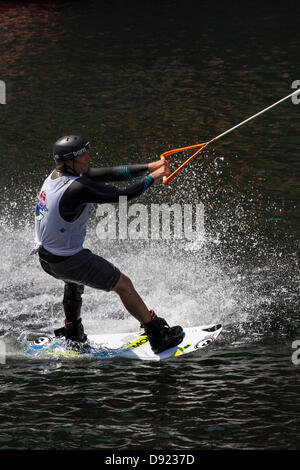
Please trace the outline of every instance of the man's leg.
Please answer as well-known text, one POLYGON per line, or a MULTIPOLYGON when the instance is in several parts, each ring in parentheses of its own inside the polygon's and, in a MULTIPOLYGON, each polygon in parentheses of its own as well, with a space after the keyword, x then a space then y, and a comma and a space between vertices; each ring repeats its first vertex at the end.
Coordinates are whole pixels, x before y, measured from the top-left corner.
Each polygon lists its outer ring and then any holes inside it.
POLYGON ((118 294, 125 307, 141 324, 144 328, 152 348, 154 352, 159 352, 176 345, 181 342, 183 335, 183 331, 181 327, 177 326, 170 328, 165 320, 156 316, 153 311, 149 311, 145 304, 135 289, 130 279, 119 271, 115 266, 103 258, 92 253, 85 249, 66 261, 66 262, 51 264, 54 271, 50 274, 59 279, 70 279, 71 268, 73 262, 72 279, 73 282, 66 281, 66 283, 63 303, 66 317, 65 328, 57 331, 69 339, 76 341, 85 341, 86 337, 84 334, 80 316, 81 302, 82 304, 81 295, 83 292, 83 286, 76 283, 78 283, 109 292, 113 290, 118 294))
POLYGON ((82 295, 84 291, 84 286, 69 282, 65 282, 63 304, 66 320, 69 323, 77 321, 80 317, 81 308, 82 304, 82 295))
POLYGON ((145 304, 139 295, 136 291, 131 281, 128 277, 121 273, 119 280, 116 285, 113 289, 120 297, 123 304, 130 314, 134 316, 142 324, 148 324, 151 320, 151 316, 149 311, 145 304))
POLYGON ((86 341, 86 336, 84 333, 83 324, 82 326, 80 315, 82 303, 82 295, 84 290, 84 286, 75 283, 65 282, 64 295, 63 300, 63 304, 65 315, 65 327, 55 331, 57 335, 63 334, 67 339, 75 341, 82 342, 86 341))
POLYGON ((149 311, 141 298, 134 288, 134 287, 131 281, 128 277, 121 273, 119 280, 113 290, 118 294, 126 309, 140 322, 142 327, 144 327, 151 346, 154 352, 157 353, 177 345, 182 341, 184 334, 182 328, 179 326, 170 327, 164 319, 156 316, 153 310, 149 311))

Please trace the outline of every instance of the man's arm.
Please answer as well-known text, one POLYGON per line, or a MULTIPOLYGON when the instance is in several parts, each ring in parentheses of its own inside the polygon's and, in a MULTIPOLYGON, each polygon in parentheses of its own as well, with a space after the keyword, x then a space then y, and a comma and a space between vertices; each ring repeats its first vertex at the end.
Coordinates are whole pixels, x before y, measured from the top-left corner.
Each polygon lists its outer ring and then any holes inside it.
POLYGON ((145 172, 149 171, 149 164, 137 164, 135 165, 124 165, 108 168, 90 168, 86 174, 92 180, 97 182, 101 182, 122 181, 131 180, 137 177, 142 176, 145 172))
POLYGON ((132 180, 137 177, 144 175, 147 171, 153 172, 158 169, 164 166, 168 168, 168 161, 159 160, 148 164, 123 165, 107 168, 89 168, 86 174, 86 176, 94 181, 98 182, 104 182, 121 181, 132 180))
POLYGON ((119 202, 119 196, 127 196, 128 200, 130 200, 139 196, 145 192, 154 182, 154 178, 150 175, 149 175, 141 180, 135 182, 128 186, 124 188, 118 188, 112 185, 98 183, 88 178, 82 177, 76 181, 83 186, 82 193, 83 202, 88 203, 114 203, 119 202))
POLYGON ((154 178, 150 175, 143 179, 132 184, 125 188, 118 188, 112 185, 97 183, 84 175, 73 182, 64 193, 61 199, 59 207, 60 214, 64 220, 71 222, 77 219, 87 203, 118 203, 120 196, 127 196, 128 200, 132 199, 139 196, 149 188, 154 182, 154 178))
POLYGON ((71 222, 77 219, 87 203, 118 203, 120 196, 126 196, 130 200, 143 194, 154 182, 154 181, 170 174, 169 163, 162 160, 153 164, 149 164, 149 169, 153 170, 150 175, 136 182, 125 188, 118 188, 114 186, 96 182, 88 177, 88 173, 74 181, 71 184, 62 196, 59 207, 60 214, 64 220, 71 222))

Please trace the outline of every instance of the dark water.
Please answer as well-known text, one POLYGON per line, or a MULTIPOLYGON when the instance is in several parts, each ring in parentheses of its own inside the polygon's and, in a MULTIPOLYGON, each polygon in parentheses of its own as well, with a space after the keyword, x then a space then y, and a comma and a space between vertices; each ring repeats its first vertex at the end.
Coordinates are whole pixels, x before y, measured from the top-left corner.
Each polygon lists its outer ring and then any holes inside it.
MULTIPOLYGON (((94 166, 151 161, 169 149, 206 141, 292 92, 292 84, 299 77, 299 5, 291 2, 276 6, 270 2, 259 3, 181 2, 116 2, 0 2, 0 79, 6 83, 6 105, 0 105, 1 135, 0 209, 2 256, 0 268, 0 334, 6 345, 5 364, 0 364, 0 449, 299 449, 299 366, 292 359, 294 341, 299 340, 299 272, 298 268, 299 232, 299 107, 289 100, 219 141, 181 173, 167 189, 158 184, 139 199, 142 204, 203 203, 205 210, 205 237, 192 242, 171 240, 102 242, 97 236, 95 211, 90 223, 86 246, 111 260, 130 276, 147 304, 173 324, 194 325, 216 321, 224 323, 224 334, 205 352, 158 364, 115 360, 83 360, 29 359, 17 348, 19 336, 29 331, 50 331, 64 320, 61 307, 62 285, 42 272, 36 259, 27 257, 34 241, 33 212, 36 193, 52 165, 50 156, 53 141, 67 133, 81 133, 91 141, 94 166)), ((128 316, 115 295, 85 289, 83 317, 87 333, 137 330, 136 321, 128 316)), ((171 156, 174 168, 182 159, 171 156)))

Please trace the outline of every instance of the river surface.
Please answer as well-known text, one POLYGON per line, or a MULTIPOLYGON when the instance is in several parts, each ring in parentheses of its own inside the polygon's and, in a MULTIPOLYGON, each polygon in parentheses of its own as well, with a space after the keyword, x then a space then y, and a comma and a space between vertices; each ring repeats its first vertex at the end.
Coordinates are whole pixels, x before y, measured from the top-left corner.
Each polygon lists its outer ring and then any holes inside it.
MULTIPOLYGON (((159 363, 119 360, 27 358, 19 344, 20 338, 30 332, 49 332, 63 324, 62 304, 63 285, 42 271, 36 258, 28 255, 34 244, 34 212, 36 193, 53 166, 51 156, 53 141, 65 134, 81 134, 90 140, 93 167, 155 161, 163 151, 207 141, 292 92, 292 84, 299 79, 299 4, 275 6, 272 2, 204 2, 166 2, 107 1, 13 2, 0 2, 0 78, 6 84, 6 104, 0 104, 0 225, 1 244, 0 285, 0 423, 0 449, 113 449, 126 450, 299 449, 300 404, 299 303, 299 159, 300 105, 288 100, 211 145, 166 187, 158 183, 137 200, 151 213, 151 204, 201 205, 204 212, 204 228, 195 238, 153 237, 102 240, 99 236, 99 214, 93 208, 85 246, 110 260, 129 276, 148 306, 172 324, 187 326, 220 322, 225 326, 222 335, 209 349, 159 363)), ((82 316, 87 333, 138 331, 137 322, 125 312, 116 295, 85 288, 82 316)), ((187 154, 169 157, 174 170, 187 154)))

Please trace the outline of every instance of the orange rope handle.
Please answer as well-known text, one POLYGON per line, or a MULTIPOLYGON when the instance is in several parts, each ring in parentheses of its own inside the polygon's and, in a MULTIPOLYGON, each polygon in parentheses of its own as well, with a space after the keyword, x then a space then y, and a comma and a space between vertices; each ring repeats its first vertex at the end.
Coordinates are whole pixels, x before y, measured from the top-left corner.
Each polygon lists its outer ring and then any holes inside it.
POLYGON ((191 146, 185 147, 172 150, 165 152, 159 156, 161 159, 165 159, 166 157, 176 153, 182 152, 186 150, 198 148, 198 150, 190 157, 175 170, 172 174, 167 177, 163 177, 163 183, 164 185, 168 185, 177 175, 181 170, 187 166, 189 162, 193 159, 206 147, 208 143, 200 143, 202 144, 198 144, 191 146))
POLYGON ((173 154, 181 152, 192 149, 201 147, 207 144, 205 143, 200 143, 202 144, 191 145, 193 146, 184 147, 167 151, 161 154, 160 158, 165 158, 173 154))

